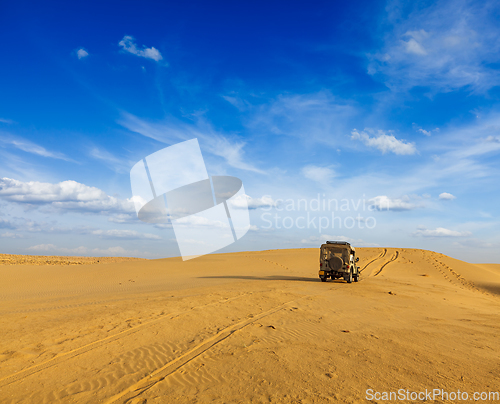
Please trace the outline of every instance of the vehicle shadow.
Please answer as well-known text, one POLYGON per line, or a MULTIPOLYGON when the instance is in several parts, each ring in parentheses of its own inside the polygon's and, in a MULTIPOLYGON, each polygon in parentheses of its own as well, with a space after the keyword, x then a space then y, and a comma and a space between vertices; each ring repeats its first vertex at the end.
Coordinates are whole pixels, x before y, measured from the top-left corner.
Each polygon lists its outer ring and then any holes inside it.
POLYGON ((203 276, 197 278, 208 279, 236 279, 255 280, 274 281, 272 280, 281 281, 289 281, 310 282, 316 282, 321 283, 320 278, 313 278, 294 276, 287 276, 277 275, 261 277, 257 276, 233 275, 222 275, 220 276, 203 276))

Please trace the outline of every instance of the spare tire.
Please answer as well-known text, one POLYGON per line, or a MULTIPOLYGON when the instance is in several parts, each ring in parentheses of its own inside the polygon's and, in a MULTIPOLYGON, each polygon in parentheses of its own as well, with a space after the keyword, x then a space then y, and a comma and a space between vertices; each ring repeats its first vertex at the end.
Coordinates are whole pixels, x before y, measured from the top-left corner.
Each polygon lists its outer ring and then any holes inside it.
POLYGON ((328 260, 328 264, 331 270, 336 271, 337 271, 341 269, 344 263, 341 257, 333 256, 328 260))

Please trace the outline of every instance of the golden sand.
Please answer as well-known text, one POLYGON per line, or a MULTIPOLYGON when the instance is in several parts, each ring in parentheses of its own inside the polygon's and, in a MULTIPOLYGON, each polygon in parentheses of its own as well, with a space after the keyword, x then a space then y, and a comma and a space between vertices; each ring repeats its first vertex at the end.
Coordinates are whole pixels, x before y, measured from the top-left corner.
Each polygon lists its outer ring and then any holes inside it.
POLYGON ((11 265, 0 265, 0 403, 366 403, 366 391, 433 390, 479 392, 500 390, 500 265, 474 265, 429 251, 408 249, 360 248, 361 282, 349 284, 340 280, 321 283, 318 276, 319 249, 277 250, 210 255, 184 262, 179 258, 155 260, 122 260, 85 258, 1 256, 11 265))

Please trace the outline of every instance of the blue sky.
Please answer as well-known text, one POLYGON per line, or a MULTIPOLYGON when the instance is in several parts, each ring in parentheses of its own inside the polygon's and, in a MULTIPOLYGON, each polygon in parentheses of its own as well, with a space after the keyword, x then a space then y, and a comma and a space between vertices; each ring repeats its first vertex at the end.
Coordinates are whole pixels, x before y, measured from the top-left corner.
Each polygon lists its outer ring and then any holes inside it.
POLYGON ((500 262, 498 197, 500 137, 500 7, 497 2, 442 1, 432 2, 136 2, 13 2, 0 4, 0 31, 5 47, 0 68, 0 253, 59 255, 118 255, 154 258, 180 255, 172 228, 139 222, 133 209, 129 172, 135 163, 156 150, 197 137, 210 175, 234 175, 244 181, 252 225, 247 235, 222 251, 315 247, 328 238, 350 240, 354 245, 425 248, 474 262, 500 262), (314 209, 317 200, 332 201, 329 208, 314 209))

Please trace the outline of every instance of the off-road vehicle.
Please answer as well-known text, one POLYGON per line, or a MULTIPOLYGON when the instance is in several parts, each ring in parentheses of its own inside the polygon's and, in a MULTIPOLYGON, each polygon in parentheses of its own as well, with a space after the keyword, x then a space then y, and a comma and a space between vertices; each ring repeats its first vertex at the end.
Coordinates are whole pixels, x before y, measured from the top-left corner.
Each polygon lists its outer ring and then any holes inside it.
POLYGON ((322 282, 324 282, 329 278, 333 279, 342 278, 349 283, 353 281, 358 282, 360 276, 358 266, 355 264, 360 260, 356 255, 355 248, 351 246, 348 242, 342 241, 327 241, 326 244, 321 245, 320 252, 320 264, 319 277, 322 282))

